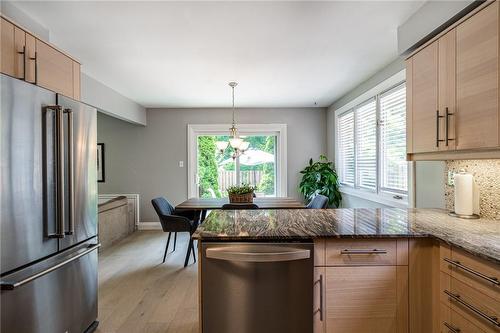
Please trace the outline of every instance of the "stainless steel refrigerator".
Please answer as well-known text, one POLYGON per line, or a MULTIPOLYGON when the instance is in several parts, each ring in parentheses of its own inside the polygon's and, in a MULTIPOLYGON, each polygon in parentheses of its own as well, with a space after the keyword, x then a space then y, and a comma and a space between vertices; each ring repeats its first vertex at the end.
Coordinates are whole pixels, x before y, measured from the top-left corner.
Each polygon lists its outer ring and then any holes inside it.
POLYGON ((96 123, 96 109, 92 107, 56 93, 8 76, 1 75, 0 147, 0 174, 1 296, 1 333, 34 332, 67 333, 93 331, 97 325, 97 250, 99 246, 97 236, 96 123))

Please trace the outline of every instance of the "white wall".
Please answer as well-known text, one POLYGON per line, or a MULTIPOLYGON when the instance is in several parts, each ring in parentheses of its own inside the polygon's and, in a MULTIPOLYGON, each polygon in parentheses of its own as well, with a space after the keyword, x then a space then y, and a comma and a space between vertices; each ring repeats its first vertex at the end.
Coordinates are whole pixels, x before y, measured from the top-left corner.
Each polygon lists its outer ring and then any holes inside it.
POLYGON ((145 126, 147 123, 145 108, 91 77, 83 73, 81 74, 81 100, 84 102, 97 107, 102 112, 111 116, 136 124, 145 126))
MULTIPOLYGON (((141 222, 158 221, 157 217, 149 201, 156 196, 165 196, 174 204, 178 204, 187 198, 187 124, 229 123, 231 118, 231 109, 147 109, 147 127, 135 126, 102 114, 98 114, 98 142, 105 142, 106 183, 99 183, 99 193, 139 193, 141 197, 141 222), (185 162, 183 169, 178 166, 181 160, 185 162)), ((262 123, 280 123, 287 124, 288 168, 287 190, 290 197, 301 198, 297 190, 300 179, 299 171, 307 165, 309 158, 317 159, 319 155, 326 153, 326 108, 293 108, 287 109, 259 108, 257 109, 238 109, 236 115, 237 123, 257 124, 262 123)))

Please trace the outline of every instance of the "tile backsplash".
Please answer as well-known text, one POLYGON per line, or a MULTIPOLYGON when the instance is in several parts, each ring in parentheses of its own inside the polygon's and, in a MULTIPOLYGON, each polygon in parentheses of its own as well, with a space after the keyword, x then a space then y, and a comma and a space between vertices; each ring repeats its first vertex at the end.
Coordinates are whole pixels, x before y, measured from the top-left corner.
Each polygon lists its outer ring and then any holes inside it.
POLYGON ((448 171, 458 172, 462 169, 474 175, 476 181, 480 190, 480 215, 484 218, 500 220, 500 160, 452 160, 446 161, 445 174, 445 200, 446 208, 453 211, 454 205, 454 187, 448 185, 448 171))

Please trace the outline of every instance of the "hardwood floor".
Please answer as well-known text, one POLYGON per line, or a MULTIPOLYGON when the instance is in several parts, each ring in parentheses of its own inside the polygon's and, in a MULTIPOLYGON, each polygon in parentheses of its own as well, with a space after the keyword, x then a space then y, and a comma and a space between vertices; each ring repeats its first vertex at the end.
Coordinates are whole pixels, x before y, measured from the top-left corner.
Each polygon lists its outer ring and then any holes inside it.
POLYGON ((183 267, 188 241, 188 233, 178 233, 176 251, 172 253, 173 245, 173 236, 165 264, 161 264, 166 241, 168 234, 160 231, 138 231, 112 247, 102 251, 99 255, 99 319, 98 333, 159 332, 193 333, 198 332, 197 264, 193 264, 192 256, 188 267, 183 267))

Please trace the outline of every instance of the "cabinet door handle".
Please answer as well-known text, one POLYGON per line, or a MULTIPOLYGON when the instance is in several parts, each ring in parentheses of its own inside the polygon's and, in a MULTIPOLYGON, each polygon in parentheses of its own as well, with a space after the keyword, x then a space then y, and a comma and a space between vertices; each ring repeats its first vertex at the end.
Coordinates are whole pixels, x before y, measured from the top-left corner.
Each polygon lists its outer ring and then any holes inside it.
POLYGON ((362 255, 369 254, 386 254, 387 252, 387 250, 383 249, 343 249, 345 250, 341 250, 340 253, 342 255, 347 255, 358 254, 362 255))
POLYGON ((490 283, 495 284, 493 285, 499 286, 500 282, 498 278, 496 277, 491 276, 487 276, 473 269, 461 264, 459 261, 455 261, 448 258, 444 258, 443 260, 454 266, 474 275, 483 279, 490 283))
POLYGON ((38 83, 38 79, 37 81, 38 75, 38 66, 37 57, 37 53, 35 50, 35 56, 33 57, 29 57, 30 60, 34 60, 35 62, 35 81, 32 83, 36 84, 38 83))
POLYGON ((436 110, 436 147, 439 147, 439 143, 444 141, 446 140, 440 139, 439 138, 439 128, 440 130, 439 122, 440 118, 442 118, 445 116, 440 116, 439 111, 440 110, 436 110))
POLYGON ((461 330, 459 328, 455 327, 450 324, 446 322, 443 322, 444 326, 446 326, 449 330, 450 332, 455 333, 460 333, 461 330))
POLYGON ((323 276, 324 275, 320 274, 319 279, 314 284, 319 283, 320 289, 320 298, 319 303, 320 301, 319 309, 313 312, 315 313, 319 312, 320 317, 320 321, 323 321, 323 301, 324 303, 323 296, 323 276))
POLYGON ((450 113, 448 107, 446 107, 445 110, 445 143, 447 147, 449 145, 449 141, 454 141, 454 138, 450 139, 449 136, 449 117, 453 115, 454 115, 454 113, 450 113))
POLYGON ((463 300, 459 294, 455 294, 447 290, 444 290, 444 293, 448 295, 452 300, 457 302, 465 307, 470 310, 477 315, 486 320, 492 324, 497 327, 500 327, 500 322, 499 322, 497 317, 488 315, 483 312, 475 306, 463 300))
POLYGON ((21 51, 17 51, 18 54, 22 54, 23 56, 23 76, 21 77, 19 77, 19 79, 26 80, 26 46, 23 46, 23 50, 21 51))

